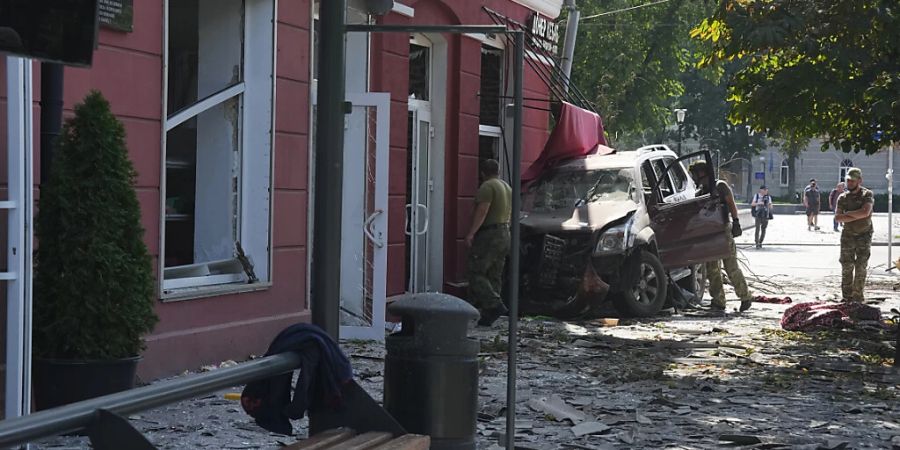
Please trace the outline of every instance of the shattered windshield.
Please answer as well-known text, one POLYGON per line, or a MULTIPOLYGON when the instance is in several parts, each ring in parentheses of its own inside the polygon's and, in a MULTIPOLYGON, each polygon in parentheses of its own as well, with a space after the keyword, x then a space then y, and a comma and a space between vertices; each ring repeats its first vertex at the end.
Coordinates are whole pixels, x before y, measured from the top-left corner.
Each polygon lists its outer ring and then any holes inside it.
POLYGON ((527 192, 524 204, 527 211, 542 212, 573 208, 585 203, 600 201, 630 201, 630 190, 633 180, 632 170, 628 168, 614 168, 582 171, 554 171, 547 174, 530 187, 527 192))

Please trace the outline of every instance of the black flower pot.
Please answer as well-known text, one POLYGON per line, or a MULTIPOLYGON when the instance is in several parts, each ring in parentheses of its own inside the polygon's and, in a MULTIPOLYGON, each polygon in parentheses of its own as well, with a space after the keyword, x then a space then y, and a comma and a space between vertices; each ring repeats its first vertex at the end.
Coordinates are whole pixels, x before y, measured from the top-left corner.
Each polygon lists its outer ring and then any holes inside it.
POLYGON ((39 411, 134 388, 137 365, 141 356, 116 360, 63 360, 35 358, 33 365, 33 387, 35 408, 39 411))

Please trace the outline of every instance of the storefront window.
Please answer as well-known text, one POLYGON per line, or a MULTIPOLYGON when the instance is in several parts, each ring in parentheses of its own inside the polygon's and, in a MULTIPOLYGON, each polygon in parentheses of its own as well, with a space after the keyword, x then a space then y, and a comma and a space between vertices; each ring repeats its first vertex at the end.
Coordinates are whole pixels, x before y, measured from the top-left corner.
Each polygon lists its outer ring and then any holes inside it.
POLYGON ((164 293, 184 288, 268 280, 269 258, 269 219, 273 97, 272 90, 274 1, 270 0, 178 0, 169 3, 168 26, 165 154, 163 250, 164 293), (245 155, 244 148, 254 148, 254 155, 245 155))

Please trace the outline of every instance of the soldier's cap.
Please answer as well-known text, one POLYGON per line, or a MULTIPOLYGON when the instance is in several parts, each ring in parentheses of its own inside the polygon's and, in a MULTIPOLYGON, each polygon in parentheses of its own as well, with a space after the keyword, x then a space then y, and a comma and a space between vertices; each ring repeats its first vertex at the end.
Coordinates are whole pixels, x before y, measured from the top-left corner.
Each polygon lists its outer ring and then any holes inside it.
POLYGON ((861 169, 857 168, 851 168, 847 171, 846 178, 846 179, 850 180, 850 179, 859 181, 862 177, 862 174, 861 169))

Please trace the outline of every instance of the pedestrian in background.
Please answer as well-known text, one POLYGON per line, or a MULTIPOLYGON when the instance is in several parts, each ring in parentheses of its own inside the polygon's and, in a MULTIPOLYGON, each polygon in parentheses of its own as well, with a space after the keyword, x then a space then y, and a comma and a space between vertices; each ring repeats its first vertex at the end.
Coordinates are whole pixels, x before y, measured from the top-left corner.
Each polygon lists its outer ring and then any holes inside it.
POLYGON ((820 208, 820 194, 815 179, 810 179, 810 183, 805 189, 803 202, 806 210, 808 221, 808 231, 816 231, 820 229, 817 223, 817 218, 820 208))
POLYGON ((860 168, 851 168, 847 171, 846 180, 846 190, 838 197, 835 219, 844 225, 841 237, 841 247, 840 260, 842 267, 842 300, 846 302, 864 302, 864 289, 867 272, 867 266, 871 251, 871 243, 873 232, 872 216, 874 201, 873 192, 862 186, 862 174, 860 168))
POLYGON ((834 213, 835 217, 833 221, 833 228, 835 232, 839 232, 840 223, 836 220, 837 210, 836 211, 837 204, 837 200, 840 195, 844 192, 845 188, 845 182, 839 182, 834 189, 830 192, 829 197, 829 206, 834 213))
POLYGON ((491 326, 496 319, 508 311, 501 300, 502 280, 506 258, 510 248, 511 187, 504 181, 499 178, 499 162, 489 158, 480 164, 480 171, 483 181, 477 192, 475 200, 475 208, 470 229, 465 241, 469 249, 468 276, 468 301, 480 311, 481 317, 478 324, 484 326, 491 326))
POLYGON ((761 185, 758 192, 754 196, 751 203, 751 210, 752 214, 755 219, 755 238, 756 248, 762 248, 762 244, 765 238, 766 230, 769 221, 772 216, 773 210, 773 206, 771 197, 768 192, 767 186, 761 185))
MULTIPOLYGON (((750 308, 752 304, 752 299, 744 276, 738 263, 734 236, 740 234, 740 224, 738 220, 738 212, 731 189, 725 181, 719 180, 712 180, 714 187, 721 202, 725 205, 727 213, 731 216, 731 224, 727 223, 724 230, 730 249, 730 255, 720 261, 714 261, 706 263, 709 293, 712 298, 711 309, 717 312, 724 313, 726 306, 722 273, 723 266, 737 295, 741 301, 740 310, 742 312, 750 308)), ((709 169, 705 161, 698 161, 690 165, 689 171, 698 189, 696 196, 709 194, 709 169)))

